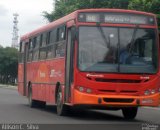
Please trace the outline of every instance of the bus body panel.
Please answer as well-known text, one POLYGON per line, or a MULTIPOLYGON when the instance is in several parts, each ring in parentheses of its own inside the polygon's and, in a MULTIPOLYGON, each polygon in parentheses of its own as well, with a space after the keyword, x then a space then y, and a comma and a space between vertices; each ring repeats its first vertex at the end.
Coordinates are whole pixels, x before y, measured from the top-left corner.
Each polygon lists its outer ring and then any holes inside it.
POLYGON ((158 100, 159 95, 158 93, 153 95, 147 96, 135 96, 113 95, 102 95, 104 94, 96 95, 97 94, 93 95, 93 94, 82 93, 77 90, 74 90, 74 104, 77 105, 83 105, 94 106, 98 106, 115 107, 126 107, 131 106, 129 107, 140 106, 153 106, 155 107, 159 105, 159 98, 158 100))
POLYGON ((29 63, 27 67, 29 71, 28 70, 27 77, 28 81, 26 82, 31 82, 33 90, 33 99, 35 99, 45 101, 52 103, 55 99, 54 92, 55 94, 55 87, 58 82, 60 82, 63 86, 64 82, 64 77, 65 59, 63 58, 58 58, 60 59, 48 60, 44 61, 40 61, 40 63, 37 62, 29 63))
POLYGON ((24 95, 24 86, 23 88, 24 84, 24 77, 23 72, 24 74, 23 64, 19 64, 18 67, 18 92, 23 95, 24 95))
POLYGON ((91 105, 108 105, 119 106, 123 104, 123 105, 132 106, 138 105, 143 106, 157 106, 159 101, 158 100, 158 93, 149 96, 145 96, 144 93, 145 90, 153 89, 157 91, 158 91, 160 82, 160 77, 157 75, 146 75, 150 77, 149 80, 140 79, 145 75, 141 75, 117 74, 112 74, 92 73, 84 73, 77 71, 76 76, 76 86, 74 86, 73 93, 73 104, 84 105, 90 104, 91 105), (135 100, 131 102, 133 103, 125 103, 122 101, 108 102, 103 101, 104 98, 125 99, 133 99, 135 100), (79 87, 83 87, 86 89, 90 89, 93 91, 90 93, 84 92, 80 92, 78 88, 79 87), (153 103, 146 103, 142 104, 143 100, 153 100, 153 103), (88 75, 94 76, 91 78, 93 79, 88 79, 88 75), (102 103, 97 102, 100 98, 102 101, 102 103), (135 82, 136 81, 139 83, 132 83, 130 82, 135 82), (96 81, 97 77, 100 81, 96 81), (98 77, 101 76, 101 78, 98 77), (85 101, 83 100, 86 99, 85 101), (137 102, 138 99, 138 104, 137 102))

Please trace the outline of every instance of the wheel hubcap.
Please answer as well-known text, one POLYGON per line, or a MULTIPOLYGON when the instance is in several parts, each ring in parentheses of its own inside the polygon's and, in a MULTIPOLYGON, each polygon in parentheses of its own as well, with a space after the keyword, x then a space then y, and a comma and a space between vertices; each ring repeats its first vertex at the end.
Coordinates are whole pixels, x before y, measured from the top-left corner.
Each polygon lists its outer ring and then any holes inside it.
POLYGON ((62 93, 60 91, 57 96, 57 105, 61 110, 62 104, 62 93))
POLYGON ((31 104, 31 99, 32 101, 31 97, 32 99, 32 95, 30 91, 29 96, 29 104, 31 104))

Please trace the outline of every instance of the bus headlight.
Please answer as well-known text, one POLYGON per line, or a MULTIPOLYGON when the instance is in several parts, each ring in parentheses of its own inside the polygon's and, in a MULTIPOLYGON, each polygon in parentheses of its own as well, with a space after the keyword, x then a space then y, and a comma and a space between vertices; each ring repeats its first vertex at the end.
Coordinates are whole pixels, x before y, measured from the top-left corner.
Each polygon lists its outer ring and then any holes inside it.
POLYGON ((149 90, 145 90, 147 91, 144 91, 144 95, 147 95, 145 96, 150 95, 150 91, 149 90))
POLYGON ((155 88, 154 90, 153 88, 151 91, 151 94, 155 94, 156 92, 155 88))
POLYGON ((92 90, 88 88, 87 88, 86 92, 88 93, 92 93, 92 90))
POLYGON ((80 92, 83 92, 84 91, 84 87, 80 86, 79 89, 80 92))
POLYGON ((92 89, 81 86, 77 86, 76 89, 81 92, 88 93, 92 93, 93 92, 92 89))
MULTIPOLYGON (((145 90, 144 93, 145 96, 151 95, 157 93, 157 89, 151 89, 149 90, 145 90)), ((159 90, 158 89, 158 91, 159 91, 159 90)))

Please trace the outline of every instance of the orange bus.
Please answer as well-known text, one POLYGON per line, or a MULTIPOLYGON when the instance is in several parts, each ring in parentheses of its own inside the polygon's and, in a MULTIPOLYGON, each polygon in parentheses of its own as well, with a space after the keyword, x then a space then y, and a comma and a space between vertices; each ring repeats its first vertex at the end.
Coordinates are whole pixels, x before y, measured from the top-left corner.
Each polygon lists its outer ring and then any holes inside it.
POLYGON ((82 10, 78 10, 51 23, 29 33, 21 37, 20 43, 20 47, 18 73, 18 90, 20 94, 28 97, 30 107, 40 106, 44 106, 49 103, 57 106, 57 115, 64 115, 71 107, 78 106, 101 109, 112 110, 121 110, 125 118, 129 119, 133 119, 136 117, 139 106, 158 106, 159 102, 158 100, 160 89, 159 54, 159 45, 158 28, 155 14, 130 10, 112 9, 86 9, 82 10))

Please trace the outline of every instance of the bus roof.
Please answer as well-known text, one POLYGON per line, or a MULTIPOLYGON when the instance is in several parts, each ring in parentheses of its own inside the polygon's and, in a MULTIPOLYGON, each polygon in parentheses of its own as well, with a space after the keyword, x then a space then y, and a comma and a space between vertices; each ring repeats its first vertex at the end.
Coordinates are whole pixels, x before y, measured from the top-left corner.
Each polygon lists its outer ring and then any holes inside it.
POLYGON ((130 13, 141 14, 146 15, 150 15, 156 17, 156 15, 153 15, 155 14, 139 11, 133 10, 117 9, 112 9, 103 8, 99 9, 85 9, 77 10, 59 19, 52 22, 37 29, 22 36, 21 39, 22 40, 24 40, 36 35, 42 32, 44 32, 50 30, 52 28, 57 27, 55 26, 60 25, 66 22, 71 20, 76 19, 76 14, 80 12, 115 12, 130 13))

